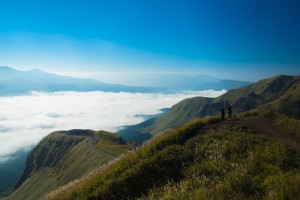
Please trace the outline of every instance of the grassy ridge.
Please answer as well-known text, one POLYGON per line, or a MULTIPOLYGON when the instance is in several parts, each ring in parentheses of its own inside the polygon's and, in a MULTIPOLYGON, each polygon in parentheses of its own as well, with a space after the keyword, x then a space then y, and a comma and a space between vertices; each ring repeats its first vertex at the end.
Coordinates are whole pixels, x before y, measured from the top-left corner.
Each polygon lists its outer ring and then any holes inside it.
POLYGON ((200 105, 204 105, 211 102, 214 98, 197 97, 192 98, 188 98, 173 106, 167 113, 162 116, 158 118, 153 118, 139 124, 131 126, 125 129, 118 132, 125 140, 133 140, 139 144, 141 144, 148 139, 149 139, 159 132, 165 129, 180 126, 189 122, 190 120, 198 115, 200 105))
POLYGON ((132 199, 136 198, 147 199, 197 199, 201 198, 206 199, 218 198, 233 199, 282 199, 288 199, 297 198, 300 194, 300 159, 300 151, 281 142, 258 135, 256 131, 243 126, 225 124, 219 123, 219 118, 210 117, 194 121, 183 127, 157 137, 149 142, 139 149, 117 160, 103 170, 92 173, 87 177, 54 192, 44 198, 48 200, 69 199, 132 199))
POLYGON ((241 88, 230 90, 223 95, 215 99, 214 102, 220 102, 222 101, 231 103, 236 111, 237 112, 243 111, 248 111, 252 109, 256 109, 260 111, 269 110, 275 111, 288 116, 295 118, 300 118, 300 109, 298 105, 300 98, 300 76, 291 76, 281 75, 270 78, 258 81, 257 83, 241 88))
POLYGON ((6 199, 30 199, 32 200, 37 199, 42 195, 86 174, 95 168, 104 164, 130 149, 130 147, 117 135, 102 131, 80 130, 72 130, 70 131, 62 131, 51 133, 38 144, 29 155, 26 163, 26 167, 20 180, 17 186, 20 186, 6 199))

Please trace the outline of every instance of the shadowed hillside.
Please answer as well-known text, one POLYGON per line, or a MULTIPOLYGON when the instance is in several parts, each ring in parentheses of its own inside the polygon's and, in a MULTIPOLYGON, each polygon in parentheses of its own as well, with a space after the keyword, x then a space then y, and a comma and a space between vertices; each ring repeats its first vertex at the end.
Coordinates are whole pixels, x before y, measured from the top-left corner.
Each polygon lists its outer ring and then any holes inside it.
POLYGON ((20 177, 20 176, 22 172, 25 167, 26 156, 28 155, 28 150, 21 150, 12 155, 12 159, 7 161, 4 163, 0 163, 0 200, 2 196, 6 196, 13 191, 13 188, 16 183, 20 177))
POLYGON ((217 98, 193 97, 195 98, 186 99, 173 106, 170 111, 163 116, 145 121, 140 124, 129 127, 118 132, 125 140, 133 140, 140 144, 146 139, 150 138, 161 131, 183 125, 194 118, 218 114, 223 106, 226 108, 228 104, 232 105, 234 113, 255 110, 259 112, 272 111, 278 112, 294 118, 300 119, 300 76, 288 76, 283 75, 259 81, 258 82, 248 86, 236 89, 230 90, 224 94, 217 98))
POLYGON ((11 194, 7 199, 15 200, 16 199, 38 199, 41 195, 84 175, 94 169, 104 164, 130 149, 129 147, 120 136, 110 133, 102 131, 82 130, 71 130, 69 131, 60 131, 51 133, 36 146, 29 155, 26 162, 26 167, 19 181, 16 186, 16 191, 11 194))

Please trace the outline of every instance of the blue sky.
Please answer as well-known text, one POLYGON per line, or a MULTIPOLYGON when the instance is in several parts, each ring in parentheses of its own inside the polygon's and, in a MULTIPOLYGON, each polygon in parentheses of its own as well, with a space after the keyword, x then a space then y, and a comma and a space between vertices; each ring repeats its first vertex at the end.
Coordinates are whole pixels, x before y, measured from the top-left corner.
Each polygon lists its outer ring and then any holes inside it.
POLYGON ((0 0, 0 64, 21 69, 39 68, 53 72, 89 76, 98 73, 168 73, 207 74, 223 78, 255 80, 276 74, 300 74, 300 1, 296 0, 227 0, 184 0, 180 1, 172 0, 76 0, 72 1, 56 0, 21 0, 0 0))

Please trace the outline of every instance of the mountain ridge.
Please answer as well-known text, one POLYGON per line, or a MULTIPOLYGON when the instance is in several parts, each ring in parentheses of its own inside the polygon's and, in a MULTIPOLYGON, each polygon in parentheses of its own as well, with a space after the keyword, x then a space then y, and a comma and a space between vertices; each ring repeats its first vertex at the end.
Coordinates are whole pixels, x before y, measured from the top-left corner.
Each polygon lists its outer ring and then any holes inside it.
POLYGON ((278 111, 279 113, 287 115, 294 118, 300 118, 300 109, 298 105, 300 105, 300 76, 292 76, 281 75, 262 80, 250 85, 228 91, 224 94, 216 98, 197 97, 186 99, 173 106, 170 111, 160 117, 145 121, 140 124, 129 127, 118 132, 125 140, 133 140, 141 144, 144 142, 135 138, 149 138, 161 131, 178 125, 179 126, 183 125, 194 118, 203 117, 209 115, 214 115, 219 114, 222 107, 226 108, 229 104, 233 106, 234 113, 249 111, 253 109, 259 112, 262 110, 267 110, 278 111))
POLYGON ((75 129, 67 131, 60 131, 52 132, 41 141, 31 152, 28 156, 26 161, 26 165, 21 177, 15 187, 15 191, 5 199, 39 199, 41 195, 69 182, 86 174, 98 167, 105 164, 109 161, 128 151, 132 147, 125 142, 121 137, 115 134, 104 131, 82 130, 75 129))

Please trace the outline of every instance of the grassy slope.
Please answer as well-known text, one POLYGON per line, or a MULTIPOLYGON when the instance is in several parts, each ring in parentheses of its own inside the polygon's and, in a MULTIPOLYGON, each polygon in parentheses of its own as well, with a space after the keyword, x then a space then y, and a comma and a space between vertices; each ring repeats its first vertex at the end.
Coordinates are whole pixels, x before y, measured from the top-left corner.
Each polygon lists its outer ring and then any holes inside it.
POLYGON ((177 127, 188 122, 190 120, 195 117, 201 108, 200 105, 204 105, 212 101, 214 99, 210 98, 197 97, 193 98, 186 99, 175 105, 168 112, 162 116, 157 118, 153 118, 141 123, 137 125, 131 126, 125 129, 118 132, 125 140, 133 140, 139 144, 142 144, 145 140, 149 139, 154 135, 161 131, 164 131, 165 129, 177 127))
POLYGON ((38 144, 30 154, 26 162, 26 168, 18 184, 19 188, 6 199, 19 199, 37 199, 42 195, 54 189, 84 175, 85 174, 125 152, 130 149, 125 142, 118 136, 114 134, 102 131, 78 130, 74 130, 66 132, 55 132, 50 134, 38 144))
POLYGON ((207 118, 194 121, 185 126, 159 136, 149 142, 139 149, 122 157, 103 169, 95 172, 77 182, 64 187, 46 196, 45 200, 76 199, 131 199, 136 198, 151 199, 204 199, 296 199, 300 194, 300 159, 300 150, 290 146, 280 141, 264 137, 254 130, 244 126, 220 123, 218 118, 207 118))
POLYGON ((134 140, 139 143, 144 142, 140 140, 137 141, 136 138, 141 139, 140 135, 146 136, 148 138, 163 130, 171 128, 177 125, 182 125, 194 118, 199 117, 218 114, 223 106, 229 103, 233 106, 234 113, 248 111, 254 109, 260 112, 271 110, 296 118, 300 119, 300 109, 299 105, 300 101, 300 76, 277 76, 275 77, 259 81, 257 83, 237 89, 230 90, 226 93, 215 99, 210 98, 198 97, 186 99, 173 106, 170 111, 161 117, 147 121, 137 125, 130 127, 119 132, 122 137, 127 140, 134 140))
POLYGON ((262 80, 256 83, 246 87, 241 88, 228 91, 227 93, 217 98, 214 102, 226 101, 230 102, 237 111, 244 111, 256 108, 266 109, 272 109, 278 111, 283 114, 296 118, 300 118, 300 109, 297 105, 300 100, 300 76, 288 76, 282 75, 271 78, 262 80))

